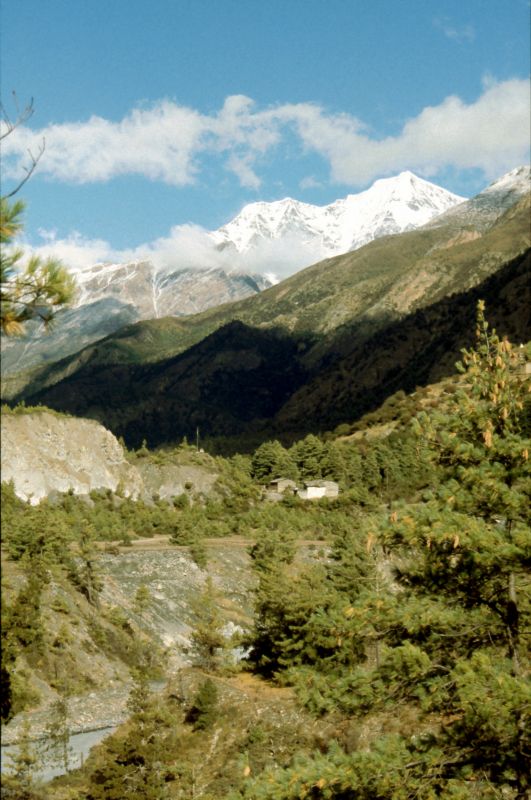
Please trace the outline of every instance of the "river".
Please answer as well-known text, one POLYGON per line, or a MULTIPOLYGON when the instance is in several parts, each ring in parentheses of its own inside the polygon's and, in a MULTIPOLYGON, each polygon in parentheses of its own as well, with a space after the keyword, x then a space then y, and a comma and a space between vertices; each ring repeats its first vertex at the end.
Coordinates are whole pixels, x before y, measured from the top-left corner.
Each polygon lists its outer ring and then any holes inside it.
MULTIPOLYGON (((79 719, 79 712, 75 713, 77 705, 83 705, 87 719, 91 718, 97 723, 97 719, 103 719, 102 707, 106 706, 107 719, 112 719, 112 723, 91 727, 88 721, 86 729, 72 733, 69 739, 70 757, 69 769, 75 769, 82 765, 89 753, 91 748, 113 732, 129 716, 126 705, 131 685, 119 687, 80 698, 72 698, 70 702, 70 711, 73 719, 79 719)), ((35 771, 34 777, 42 781, 47 781, 65 772, 64 767, 45 755, 48 740, 42 733, 47 719, 46 710, 33 715, 34 719, 32 746, 39 754, 43 753, 41 767, 35 771)), ((15 731, 19 736, 22 731, 22 723, 15 718, 14 723, 4 727, 3 739, 6 743, 1 745, 0 767, 2 772, 9 772, 11 760, 10 756, 18 752, 15 731)), ((166 686, 167 680, 149 681, 149 689, 154 692, 160 692, 166 686)), ((27 715, 20 715, 23 720, 27 715)))
MULTIPOLYGON (((116 730, 116 726, 73 734, 69 740, 69 766, 70 770, 75 769, 82 766, 92 747, 116 730)), ((55 777, 64 773, 64 766, 55 763, 44 755, 38 769, 35 770, 34 778, 41 781, 48 781, 55 777)), ((0 764, 2 772, 10 772, 11 756, 18 752, 19 746, 11 743, 10 745, 2 745, 0 764)), ((31 744, 38 750, 45 751, 47 739, 41 739, 31 744)))

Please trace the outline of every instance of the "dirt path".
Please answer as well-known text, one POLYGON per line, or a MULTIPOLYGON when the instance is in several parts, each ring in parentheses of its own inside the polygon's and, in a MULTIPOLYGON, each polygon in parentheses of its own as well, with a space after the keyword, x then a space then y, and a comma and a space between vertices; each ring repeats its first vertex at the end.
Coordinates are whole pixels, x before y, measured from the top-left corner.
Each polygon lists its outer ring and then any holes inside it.
MULTIPOLYGON (((188 551, 188 546, 184 545, 178 545, 171 543, 169 535, 158 535, 148 538, 143 538, 132 540, 131 545, 118 545, 119 552, 124 553, 133 551, 156 550, 165 550, 167 549, 188 551)), ((233 537, 211 538, 206 538, 202 540, 205 546, 213 548, 227 547, 239 549, 248 548, 254 544, 254 540, 241 536, 231 536, 233 537)), ((302 539, 296 541, 297 547, 324 547, 328 545, 324 540, 308 540, 302 539)), ((100 543, 100 545, 104 550, 107 543, 100 543)))

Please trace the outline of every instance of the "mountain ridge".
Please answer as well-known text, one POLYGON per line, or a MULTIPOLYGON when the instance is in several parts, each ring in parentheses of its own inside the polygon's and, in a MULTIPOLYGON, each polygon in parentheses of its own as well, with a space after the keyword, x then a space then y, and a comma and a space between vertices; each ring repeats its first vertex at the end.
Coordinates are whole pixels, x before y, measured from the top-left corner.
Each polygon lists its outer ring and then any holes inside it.
POLYGON ((275 276, 286 253, 300 261, 297 267, 303 267, 324 257, 356 249, 378 237, 415 228, 459 202, 461 198, 408 172, 393 177, 376 181, 369 189, 321 207, 299 202, 290 198, 272 203, 260 202, 245 206, 238 216, 217 231, 207 232, 203 238, 201 252, 206 264, 203 269, 177 264, 186 257, 176 249, 174 266, 158 269, 150 261, 138 260, 127 263, 98 263, 77 272, 78 296, 74 307, 59 313, 56 327, 43 338, 37 325, 29 326, 31 344, 28 348, 19 342, 3 342, 2 374, 60 359, 132 322, 163 317, 189 315, 238 299, 256 294, 277 281, 275 276), (253 267, 258 252, 261 259, 268 258, 268 275, 257 274, 253 267), (98 321, 104 336, 98 335, 98 321))
MULTIPOLYGON (((452 324, 462 339, 467 331, 451 316, 460 296, 467 298, 466 314, 471 322, 479 292, 485 290, 494 312, 502 294, 507 297, 500 322, 513 319, 504 332, 520 337, 528 334, 522 304, 530 287, 524 282, 529 268, 529 216, 531 195, 527 195, 483 228, 453 222, 379 239, 356 251, 316 264, 251 298, 178 320, 166 319, 132 325, 35 376, 17 398, 96 418, 137 447, 144 437, 152 445, 189 436, 197 426, 214 436, 260 436, 301 434, 311 429, 323 430, 354 419, 408 382, 440 378, 438 363, 448 369, 448 352, 434 341, 453 341, 452 324), (510 304, 518 309, 514 322, 510 304)), ((450 364, 460 355, 452 350, 450 364)))
POLYGON ((80 284, 80 300, 75 307, 60 311, 52 328, 43 337, 41 325, 30 323, 27 339, 2 341, 2 375, 55 361, 111 334, 125 326, 143 319, 155 319, 167 316, 184 316, 200 312, 210 307, 252 295, 271 285, 268 280, 258 275, 229 275, 219 267, 206 270, 184 269, 161 273, 156 271, 150 262, 139 261, 126 264, 97 265, 83 272, 80 284))
POLYGON ((386 397, 400 389, 408 391, 451 374, 462 347, 473 344, 475 311, 478 299, 486 300, 488 316, 500 333, 516 343, 531 339, 528 315, 530 249, 472 288, 418 309, 402 319, 392 320, 371 331, 360 329, 337 346, 332 340, 316 366, 306 360, 315 342, 277 328, 259 329, 237 320, 230 321, 180 354, 152 364, 100 364, 91 360, 54 386, 25 396, 28 404, 42 404, 77 415, 95 418, 135 448, 145 439, 150 446, 179 441, 200 428, 202 437, 235 439, 238 448, 273 438, 292 441, 311 432, 322 432, 353 421, 382 404, 386 397))
POLYGON ((368 190, 355 194, 350 194, 325 206, 318 206, 298 201, 290 197, 269 203, 261 201, 245 206, 233 220, 210 234, 219 246, 233 246, 240 254, 248 251, 262 239, 278 238, 287 230, 291 233, 297 232, 321 247, 323 256, 332 256, 358 248, 378 237, 417 228, 465 199, 418 177, 407 170, 394 177, 377 180, 368 190))
POLYGON ((428 223, 425 227, 437 227, 445 224, 452 223, 473 225, 480 230, 485 230, 490 225, 502 214, 518 202, 531 188, 531 166, 525 165, 516 168, 490 183, 484 190, 471 199, 453 207, 428 223))

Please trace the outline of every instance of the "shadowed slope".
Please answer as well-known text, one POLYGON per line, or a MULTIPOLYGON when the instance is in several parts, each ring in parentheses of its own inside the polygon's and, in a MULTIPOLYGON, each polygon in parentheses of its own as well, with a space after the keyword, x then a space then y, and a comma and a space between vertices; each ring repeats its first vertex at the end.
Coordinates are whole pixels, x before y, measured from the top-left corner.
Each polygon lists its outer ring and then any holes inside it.
POLYGON ((154 364, 139 365, 86 363, 61 382, 27 398, 30 403, 38 402, 73 413, 97 418, 117 434, 123 435, 129 445, 138 446, 144 438, 152 445, 193 435, 197 425, 205 435, 218 436, 244 435, 266 439, 275 434, 290 438, 305 432, 330 429, 342 422, 350 422, 380 404, 387 395, 401 388, 408 390, 451 373, 461 347, 468 344, 478 297, 486 300, 489 316, 502 334, 507 334, 514 342, 529 340, 529 252, 513 260, 474 289, 454 295, 379 328, 372 335, 338 333, 338 340, 322 340, 323 354, 316 366, 310 366, 309 354, 315 340, 277 330, 262 330, 236 322, 229 323, 180 355, 154 364))

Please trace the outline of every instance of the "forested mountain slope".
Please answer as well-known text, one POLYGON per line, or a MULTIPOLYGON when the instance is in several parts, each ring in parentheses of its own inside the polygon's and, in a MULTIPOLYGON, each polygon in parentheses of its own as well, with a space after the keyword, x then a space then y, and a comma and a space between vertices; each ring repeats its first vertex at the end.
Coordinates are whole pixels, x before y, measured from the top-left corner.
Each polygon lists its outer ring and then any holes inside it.
POLYGON ((271 431, 291 437, 310 430, 328 429, 376 407, 388 393, 438 378, 451 368, 472 318, 477 297, 484 297, 495 324, 517 341, 528 340, 527 310, 529 226, 529 194, 519 200, 485 229, 466 215, 447 224, 380 239, 355 252, 317 264, 253 298, 180 320, 166 319, 137 324, 23 380, 23 391, 11 389, 11 396, 98 419, 136 447, 145 438, 152 444, 193 436, 198 425, 209 436, 267 435, 271 431))
POLYGON ((40 403, 78 415, 95 417, 136 448, 145 439, 152 445, 193 437, 198 426, 203 437, 246 437, 253 443, 275 435, 291 439, 310 431, 329 430, 344 422, 350 422, 379 405, 389 395, 401 388, 407 391, 451 373, 462 344, 468 344, 476 301, 483 297, 498 329, 518 343, 531 339, 529 324, 529 284, 530 252, 513 260, 479 286, 440 301, 386 325, 370 335, 354 331, 342 332, 324 350, 316 368, 308 364, 309 339, 279 330, 253 328, 235 320, 176 357, 145 365, 102 365, 89 363, 62 381, 29 397, 29 402, 40 403))
MULTIPOLYGON (((287 450, 277 442, 264 443, 251 458, 214 459, 222 479, 217 498, 201 497, 190 488, 171 502, 140 503, 108 492, 92 492, 89 502, 68 493, 34 507, 17 500, 11 487, 3 487, 4 556, 9 569, 3 638, 4 717, 30 708, 45 697, 58 696, 47 716, 59 744, 76 723, 80 696, 90 690, 89 702, 101 691, 94 681, 119 680, 123 695, 131 687, 128 703, 130 718, 76 770, 43 787, 35 779, 37 743, 19 726, 21 750, 11 777, 5 781, 5 798, 40 800, 121 800, 125 786, 137 800, 187 800, 194 795, 229 800, 350 800, 355 797, 386 800, 499 800, 526 800, 530 789, 526 726, 529 703, 529 440, 527 351, 499 337, 485 319, 483 302, 477 303, 475 346, 463 351, 459 374, 428 396, 396 399, 395 410, 403 420, 386 439, 321 440, 311 434, 287 450), (309 502, 291 495, 272 500, 259 485, 287 471, 298 481, 318 476, 339 480, 340 496, 309 502), (168 685, 161 700, 149 690, 148 679, 167 663, 168 685), (244 642, 245 663, 234 663, 234 644, 244 642), (169 647, 165 660, 157 642, 162 632, 169 647), (34 676, 39 678, 40 699, 32 691, 34 676), (124 667, 129 666, 136 677, 132 688, 124 667), (244 639, 228 638, 236 624, 244 639), (183 671, 180 653, 194 664, 183 671), (415 404, 413 420, 405 404, 415 404)), ((174 449, 128 454, 133 464, 160 464, 211 457, 184 443, 174 449)))

